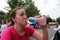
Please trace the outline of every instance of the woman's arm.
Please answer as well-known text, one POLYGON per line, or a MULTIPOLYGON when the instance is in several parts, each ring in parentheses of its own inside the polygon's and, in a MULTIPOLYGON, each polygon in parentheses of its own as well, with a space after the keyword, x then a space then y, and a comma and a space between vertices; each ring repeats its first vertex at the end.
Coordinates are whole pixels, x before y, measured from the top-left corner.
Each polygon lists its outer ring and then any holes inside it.
POLYGON ((43 38, 44 40, 48 40, 48 32, 47 27, 43 28, 45 27, 42 28, 43 34, 43 38))
POLYGON ((34 38, 38 40, 43 40, 43 34, 38 32, 38 31, 35 30, 35 31, 32 36, 34 38))
POLYGON ((44 28, 42 29, 43 33, 39 33, 39 32, 35 30, 35 31, 32 36, 33 37, 39 40, 48 40, 48 33, 47 28, 44 28))
POLYGON ((46 18, 44 17, 39 17, 41 18, 37 21, 38 25, 40 25, 42 28, 43 33, 42 34, 37 31, 36 30, 32 36, 37 39, 40 40, 48 40, 48 33, 47 29, 46 18))
POLYGON ((60 29, 60 26, 57 27, 53 29, 56 30, 56 31, 60 29))

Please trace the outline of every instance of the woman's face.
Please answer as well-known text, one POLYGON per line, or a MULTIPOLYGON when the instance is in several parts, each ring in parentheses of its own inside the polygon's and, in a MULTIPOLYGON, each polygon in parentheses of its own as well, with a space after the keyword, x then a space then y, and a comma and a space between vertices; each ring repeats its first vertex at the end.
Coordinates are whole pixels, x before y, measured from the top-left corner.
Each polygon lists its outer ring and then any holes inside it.
POLYGON ((22 26, 26 25, 27 23, 26 19, 27 21, 27 17, 24 9, 19 9, 16 11, 16 15, 14 19, 13 18, 14 22, 15 23, 16 23, 22 26))
POLYGON ((6 24, 7 23, 3 20, 2 19, 2 24, 6 24))

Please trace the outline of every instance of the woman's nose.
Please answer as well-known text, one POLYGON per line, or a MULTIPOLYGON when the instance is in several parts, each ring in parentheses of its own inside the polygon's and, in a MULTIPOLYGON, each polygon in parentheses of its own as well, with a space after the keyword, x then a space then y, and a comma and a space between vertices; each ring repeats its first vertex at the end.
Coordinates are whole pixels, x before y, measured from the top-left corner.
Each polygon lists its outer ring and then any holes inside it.
POLYGON ((28 16, 24 15, 24 18, 27 19, 27 17, 28 16))

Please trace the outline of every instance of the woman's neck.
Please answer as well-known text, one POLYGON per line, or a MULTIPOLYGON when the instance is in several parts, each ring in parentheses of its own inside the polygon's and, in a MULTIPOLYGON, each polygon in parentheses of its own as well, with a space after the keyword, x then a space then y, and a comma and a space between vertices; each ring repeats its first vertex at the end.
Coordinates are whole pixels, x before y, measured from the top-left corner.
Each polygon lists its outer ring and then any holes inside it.
POLYGON ((14 24, 14 29, 19 33, 23 33, 24 31, 23 27, 17 24, 14 24))

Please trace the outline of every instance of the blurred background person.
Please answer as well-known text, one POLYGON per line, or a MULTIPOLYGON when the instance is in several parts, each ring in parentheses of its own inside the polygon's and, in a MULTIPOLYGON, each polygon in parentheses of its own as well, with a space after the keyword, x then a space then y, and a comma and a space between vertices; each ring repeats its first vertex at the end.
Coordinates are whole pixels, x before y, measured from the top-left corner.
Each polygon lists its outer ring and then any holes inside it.
POLYGON ((2 22, 0 32, 0 37, 2 32, 2 31, 8 27, 6 23, 6 20, 2 20, 2 22))
POLYGON ((1 28, 0 32, 6 28, 7 28, 6 20, 2 20, 1 28))

